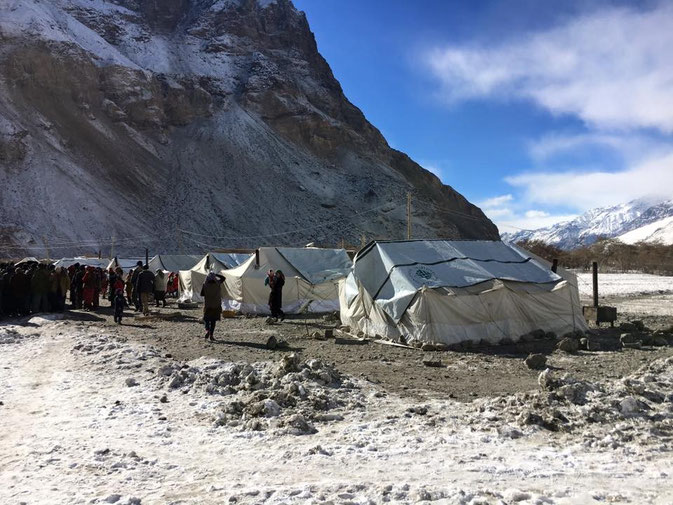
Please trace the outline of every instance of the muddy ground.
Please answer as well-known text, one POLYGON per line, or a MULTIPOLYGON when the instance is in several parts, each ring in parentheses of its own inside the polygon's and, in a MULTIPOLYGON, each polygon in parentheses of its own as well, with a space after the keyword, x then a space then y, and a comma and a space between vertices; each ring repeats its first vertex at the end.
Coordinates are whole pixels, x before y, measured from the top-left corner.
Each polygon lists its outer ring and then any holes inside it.
MULTIPOLYGON (((593 381, 624 376, 655 359, 673 355, 673 347, 649 347, 641 349, 619 349, 620 330, 605 327, 598 330, 597 338, 605 351, 599 352, 579 351, 575 354, 568 354, 555 350, 556 341, 544 340, 456 352, 430 352, 389 346, 371 342, 360 345, 336 344, 333 339, 322 341, 311 337, 314 332, 336 327, 339 323, 326 323, 321 316, 291 316, 282 323, 267 326, 263 317, 224 319, 218 323, 215 343, 203 340, 203 327, 199 322, 200 310, 183 310, 170 306, 155 310, 164 317, 178 312, 183 316, 170 320, 153 317, 146 319, 128 310, 122 326, 114 324, 110 307, 104 307, 95 313, 67 311, 66 320, 94 327, 139 342, 155 345, 176 359, 186 361, 205 356, 234 361, 252 362, 278 359, 283 353, 300 352, 303 359, 317 358, 334 365, 340 371, 364 379, 403 396, 450 398, 466 401, 476 398, 509 394, 537 388, 538 371, 528 369, 523 362, 530 352, 548 355, 547 365, 561 372, 568 372, 575 378, 593 381), (265 343, 271 334, 288 343, 286 349, 266 350, 265 343), (441 360, 445 367, 433 368, 422 364, 427 359, 441 360)), ((673 304, 656 296, 641 296, 621 299, 615 298, 603 302, 620 308, 620 321, 640 319, 653 330, 667 328, 673 325, 673 304)))

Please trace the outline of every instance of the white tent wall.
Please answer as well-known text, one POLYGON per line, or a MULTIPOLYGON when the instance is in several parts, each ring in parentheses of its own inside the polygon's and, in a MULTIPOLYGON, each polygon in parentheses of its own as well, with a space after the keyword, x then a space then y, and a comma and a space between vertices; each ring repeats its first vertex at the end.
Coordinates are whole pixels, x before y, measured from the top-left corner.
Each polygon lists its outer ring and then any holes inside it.
POLYGON ((339 309, 338 292, 338 282, 345 274, 345 268, 350 262, 345 252, 341 250, 272 248, 259 248, 259 265, 255 254, 239 267, 221 272, 225 278, 224 289, 223 309, 240 311, 246 314, 269 315, 270 311, 268 303, 270 290, 264 283, 267 273, 270 269, 282 271, 285 276, 285 284, 283 290, 283 311, 288 314, 298 313, 304 311, 316 313, 334 311, 339 309), (317 283, 311 283, 307 278, 312 280, 317 283), (294 264, 298 265, 299 269, 295 268, 294 264))
MULTIPOLYGON (((220 274, 235 265, 235 262, 245 259, 248 260, 250 255, 222 253, 207 253, 192 269, 179 271, 179 302, 202 302, 203 298, 200 295, 201 289, 208 273, 212 272, 220 274)), ((225 293, 223 285, 223 297, 225 293)))
POLYGON ((528 264, 526 251, 516 248, 514 257, 499 244, 479 250, 479 241, 463 242, 454 245, 464 253, 466 249, 481 262, 487 262, 476 266, 470 261, 449 261, 450 266, 465 270, 464 278, 458 278, 456 269, 451 270, 431 256, 433 247, 443 255, 453 246, 430 241, 430 247, 418 247, 412 243, 405 250, 404 243, 395 243, 391 251, 383 244, 380 255, 370 248, 362 264, 357 257, 354 271, 340 283, 339 296, 342 323, 371 337, 378 336, 398 341, 402 335, 409 341, 435 342, 450 345, 464 341, 496 343, 505 337, 517 341, 520 336, 537 329, 563 334, 568 331, 588 329, 582 315, 575 279, 571 272, 562 272, 563 278, 547 273, 544 265, 528 264), (466 281, 494 273, 522 279, 527 277, 537 280, 533 282, 492 279, 469 285, 466 281), (427 280, 435 285, 430 287, 422 284, 423 278, 414 279, 408 268, 408 264, 426 266, 420 274, 432 273, 427 280), (414 255, 415 249, 426 255, 424 264, 414 255), (363 268, 368 281, 366 286, 357 275, 363 268), (404 261, 397 277, 391 274, 400 261, 404 261), (442 287, 443 283, 466 284, 461 287, 442 287), (370 293, 372 289, 379 297, 375 302, 370 293), (501 260, 489 260, 488 254, 501 260), (548 274, 551 282, 543 282, 548 274), (452 277, 448 281, 442 275, 452 277))
POLYGON ((200 295, 201 289, 208 273, 213 272, 219 272, 227 266, 214 259, 208 253, 191 269, 179 271, 179 302, 184 302, 188 301, 195 302, 202 302, 203 298, 200 295))

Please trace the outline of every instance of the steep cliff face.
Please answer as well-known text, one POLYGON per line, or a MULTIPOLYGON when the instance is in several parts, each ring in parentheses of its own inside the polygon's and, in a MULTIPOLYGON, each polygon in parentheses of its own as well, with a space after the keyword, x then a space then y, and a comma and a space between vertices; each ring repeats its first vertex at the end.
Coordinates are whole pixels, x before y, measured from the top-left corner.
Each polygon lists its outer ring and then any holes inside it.
MULTIPOLYGON (((342 239, 359 244, 360 237, 404 237, 406 192, 414 196, 414 235, 419 237, 498 238, 497 229, 477 208, 403 154, 390 148, 380 133, 346 97, 319 51, 304 15, 287 0, 7 0, 0 4, 0 176, 1 192, 0 233, 4 247, 24 246, 37 252, 48 242, 52 255, 115 247, 118 252, 147 246, 160 251, 304 243, 310 240, 334 244, 342 239)), ((21 251, 5 249, 0 255, 12 255, 21 251)))

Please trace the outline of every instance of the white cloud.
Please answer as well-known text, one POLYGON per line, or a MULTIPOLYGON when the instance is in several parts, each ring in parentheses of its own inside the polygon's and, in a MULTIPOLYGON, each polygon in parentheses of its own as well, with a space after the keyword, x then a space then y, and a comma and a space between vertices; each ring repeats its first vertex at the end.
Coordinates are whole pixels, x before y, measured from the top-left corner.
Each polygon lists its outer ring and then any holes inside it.
POLYGON ((488 209, 483 209, 490 219, 494 220, 497 219, 502 219, 506 217, 510 218, 514 216, 514 211, 509 208, 486 208, 488 209))
POLYGON ((568 172, 563 173, 553 172, 549 173, 541 172, 519 174, 505 179, 509 184, 522 190, 524 200, 530 204, 561 205, 582 210, 629 201, 638 198, 650 196, 673 197, 673 151, 667 155, 650 159, 625 170, 614 172, 592 171, 584 173, 568 172))
POLYGON ((451 47, 432 50, 427 56, 429 67, 441 81, 444 98, 451 102, 475 98, 491 97, 528 99, 555 114, 571 114, 600 129, 655 128, 667 133, 673 132, 673 67, 671 53, 673 45, 673 4, 663 4, 653 9, 642 12, 627 8, 612 8, 584 15, 549 30, 527 35, 496 47, 451 47))
POLYGON ((578 216, 575 214, 552 214, 542 211, 526 211, 522 213, 515 212, 511 209, 498 209, 494 210, 484 209, 485 214, 496 224, 501 232, 514 232, 522 230, 534 230, 540 228, 551 226, 555 224, 572 220, 578 216))
POLYGON ((513 195, 509 194, 499 196, 495 197, 479 202, 477 205, 482 208, 488 208, 490 209, 502 206, 502 205, 513 200, 513 195))

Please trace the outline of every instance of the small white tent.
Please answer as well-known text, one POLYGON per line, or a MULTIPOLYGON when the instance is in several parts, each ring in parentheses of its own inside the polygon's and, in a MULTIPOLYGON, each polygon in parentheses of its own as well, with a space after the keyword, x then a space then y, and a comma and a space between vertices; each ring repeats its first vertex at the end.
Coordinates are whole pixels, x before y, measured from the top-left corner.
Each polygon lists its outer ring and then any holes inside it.
POLYGON ((221 271, 235 267, 249 258, 250 254, 226 253, 208 253, 189 270, 179 270, 179 301, 184 302, 188 301, 195 302, 203 301, 200 293, 207 274, 211 272, 220 273, 221 271))
POLYGON ((498 241, 466 241, 419 240, 415 241, 372 242, 356 254, 352 273, 340 285, 341 319, 343 323, 370 336, 379 335, 396 341, 403 335, 406 340, 452 344, 467 341, 478 342, 483 339, 494 344, 505 337, 517 341, 521 335, 539 329, 560 334, 575 330, 587 331, 581 309, 576 284, 571 273, 561 272, 566 278, 553 272, 539 260, 516 246, 498 241))
POLYGON ((348 274, 352 263, 344 249, 298 248, 281 248, 265 247, 260 249, 244 263, 235 268, 222 272, 225 278, 223 308, 249 314, 270 314, 268 303, 270 289, 264 283, 268 270, 281 270, 285 276, 285 284, 283 290, 283 311, 289 314, 298 313, 304 310, 311 312, 324 312, 338 310, 338 282, 348 274))

